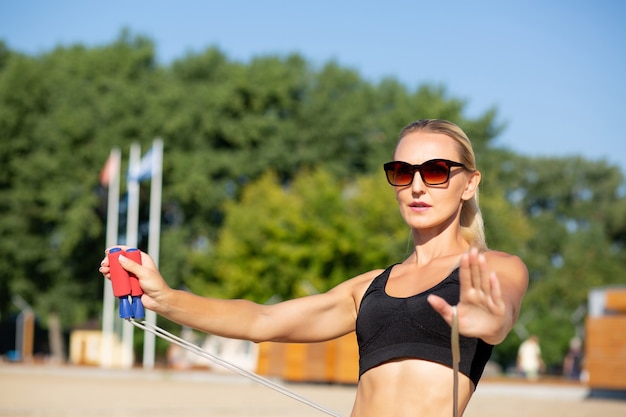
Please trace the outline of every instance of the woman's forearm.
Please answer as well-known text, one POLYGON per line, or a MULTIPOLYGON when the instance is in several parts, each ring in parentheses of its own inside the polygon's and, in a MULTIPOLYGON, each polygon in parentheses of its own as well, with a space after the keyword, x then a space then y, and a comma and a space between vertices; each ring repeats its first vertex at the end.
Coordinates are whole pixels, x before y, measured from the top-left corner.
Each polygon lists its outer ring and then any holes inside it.
POLYGON ((262 315, 263 306, 246 300, 225 300, 202 297, 183 290, 170 290, 163 298, 155 312, 170 320, 182 325, 187 326, 208 333, 231 338, 259 341, 265 339, 258 330, 255 332, 255 324, 262 315))

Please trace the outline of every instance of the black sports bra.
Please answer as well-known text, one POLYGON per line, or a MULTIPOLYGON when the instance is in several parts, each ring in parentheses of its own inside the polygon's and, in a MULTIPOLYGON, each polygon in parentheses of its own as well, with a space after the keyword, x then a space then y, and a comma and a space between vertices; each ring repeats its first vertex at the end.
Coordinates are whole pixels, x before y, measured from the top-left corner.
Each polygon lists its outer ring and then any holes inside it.
MULTIPOLYGON (((435 294, 443 298, 451 305, 456 305, 459 300, 459 268, 455 269, 449 276, 431 288, 421 293, 405 298, 392 297, 387 294, 385 288, 394 264, 374 279, 364 294, 356 320, 356 331, 360 357, 359 362, 359 378, 368 370, 393 359, 404 358, 412 358, 435 362, 452 368, 452 361, 450 327, 430 305, 426 299, 429 294, 435 294)), ((494 347, 479 339, 460 336, 461 359, 459 366, 459 371, 469 377, 476 387, 494 347)))

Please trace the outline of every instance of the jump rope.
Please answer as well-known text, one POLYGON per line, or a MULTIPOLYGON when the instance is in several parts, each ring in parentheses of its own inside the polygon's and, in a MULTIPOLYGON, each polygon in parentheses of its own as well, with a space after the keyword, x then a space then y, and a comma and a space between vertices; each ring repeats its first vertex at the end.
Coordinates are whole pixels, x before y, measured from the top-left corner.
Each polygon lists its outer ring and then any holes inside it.
MULTIPOLYGON (((128 249, 112 248, 108 254, 114 296, 120 300, 119 311, 120 317, 129 321, 132 325, 185 349, 215 364, 251 380, 333 417, 343 417, 343 416, 294 392, 279 384, 218 357, 194 344, 179 337, 155 325, 139 319, 144 319, 145 311, 141 301, 142 290, 139 285, 137 277, 123 269, 118 261, 119 256, 123 255, 141 264, 141 254, 136 248, 128 249)), ((460 354, 457 307, 452 306, 451 343, 453 370, 453 417, 458 417, 458 379, 460 354)))

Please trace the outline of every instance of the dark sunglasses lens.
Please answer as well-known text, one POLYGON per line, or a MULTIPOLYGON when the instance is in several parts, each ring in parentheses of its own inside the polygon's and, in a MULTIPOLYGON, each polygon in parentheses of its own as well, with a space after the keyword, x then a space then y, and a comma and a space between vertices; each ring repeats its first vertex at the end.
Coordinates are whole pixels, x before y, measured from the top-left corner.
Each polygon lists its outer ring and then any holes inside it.
POLYGON ((415 171, 413 167, 409 164, 400 162, 395 162, 391 164, 391 165, 387 171, 386 170, 388 181, 393 185, 399 185, 397 186, 407 185, 411 183, 413 179, 415 171))
POLYGON ((450 167, 443 161, 428 161, 422 165, 421 172, 424 182, 431 185, 436 185, 446 183, 449 177, 450 167))

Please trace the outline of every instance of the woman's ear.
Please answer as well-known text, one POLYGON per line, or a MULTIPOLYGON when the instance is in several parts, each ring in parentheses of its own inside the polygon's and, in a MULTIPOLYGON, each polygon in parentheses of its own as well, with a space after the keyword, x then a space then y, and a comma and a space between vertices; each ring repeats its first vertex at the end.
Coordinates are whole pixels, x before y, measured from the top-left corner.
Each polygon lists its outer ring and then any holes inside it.
POLYGON ((481 173, 476 170, 471 173, 468 180, 466 187, 462 195, 462 200, 466 201, 471 199, 475 194, 481 180, 481 173))

